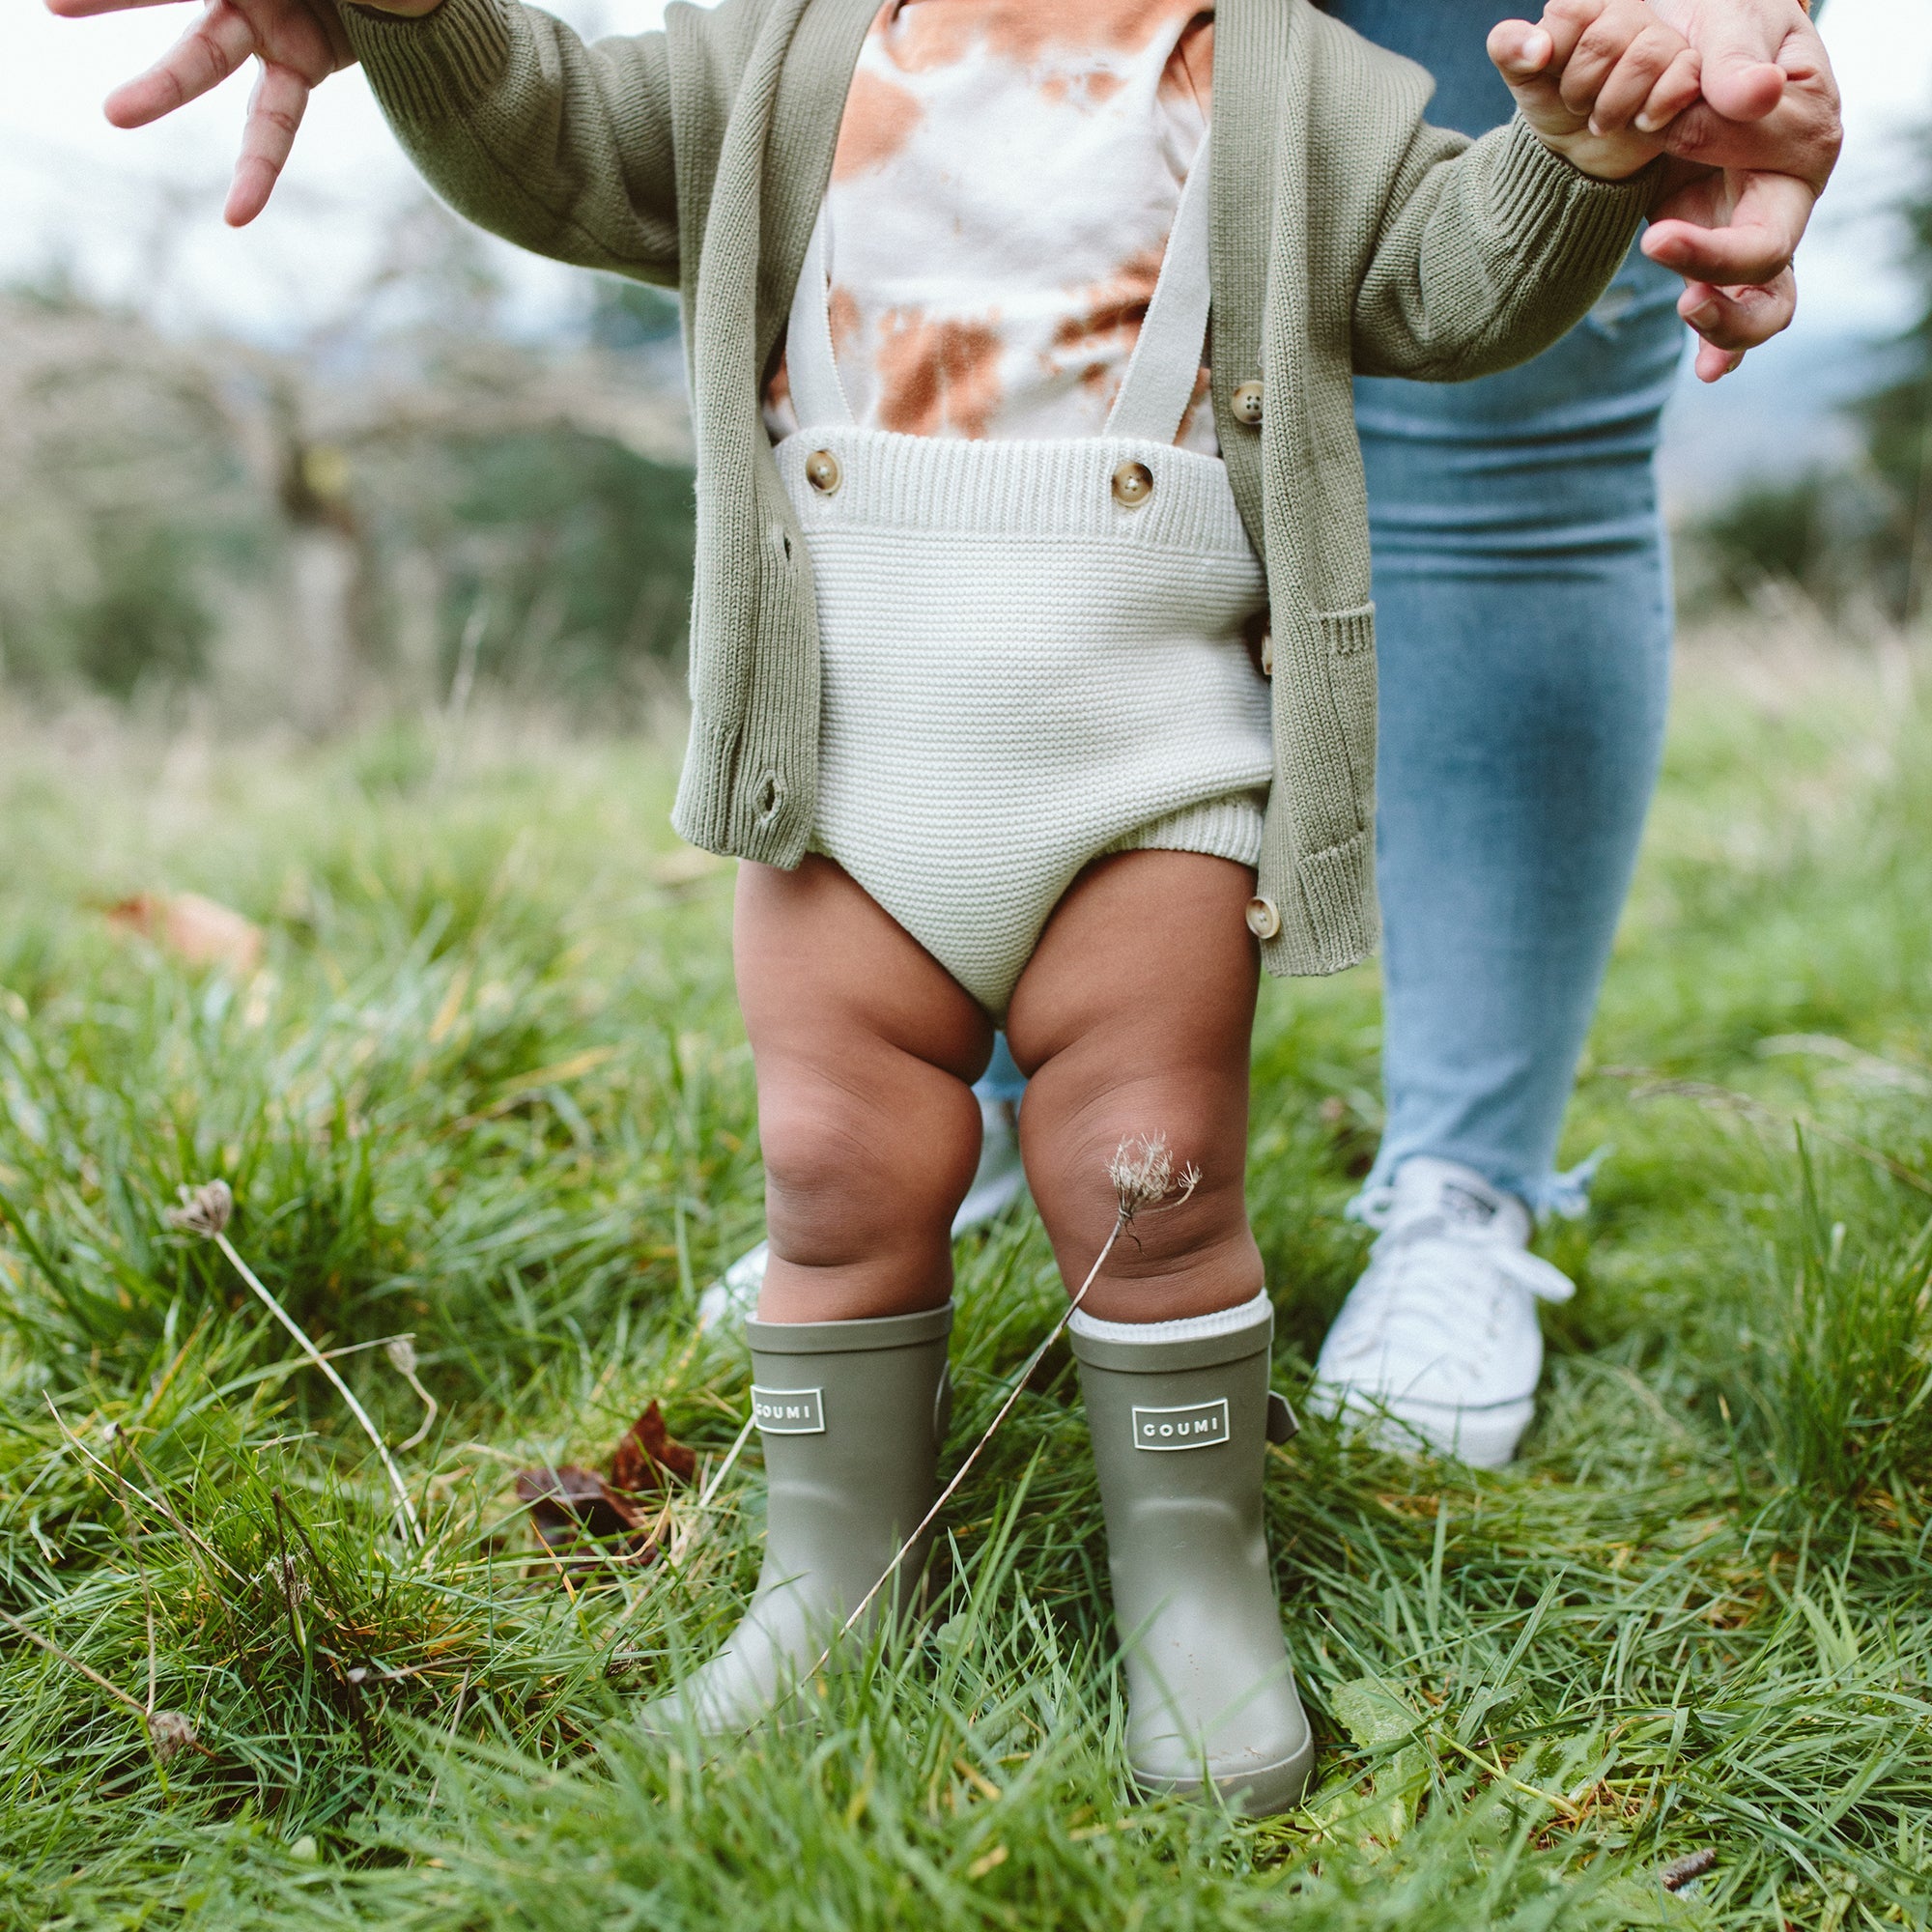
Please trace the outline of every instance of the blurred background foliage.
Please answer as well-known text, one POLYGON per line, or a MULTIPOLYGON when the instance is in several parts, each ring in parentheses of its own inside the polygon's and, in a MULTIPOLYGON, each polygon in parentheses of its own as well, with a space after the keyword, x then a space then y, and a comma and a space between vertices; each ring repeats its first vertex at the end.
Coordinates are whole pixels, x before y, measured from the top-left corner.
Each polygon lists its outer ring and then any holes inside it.
POLYGON ((443 698, 481 676, 608 721, 646 705, 681 668, 693 532, 692 478, 674 301, 658 291, 586 277, 581 311, 535 340, 514 331, 479 242, 427 197, 397 214, 367 286, 295 340, 272 345, 215 334, 170 338, 131 310, 103 307, 57 270, 0 294, 0 659, 14 687, 59 699, 88 689, 122 699, 200 687, 236 720, 277 717, 322 732, 396 704, 443 698))
POLYGON ((1850 458, 1751 482, 1680 532, 1688 600, 1694 609, 1744 603, 1793 589, 1826 615, 1905 622, 1920 617, 1932 593, 1932 130, 1925 131, 1908 152, 1907 185, 1896 208, 1905 241, 1903 264, 1916 295, 1917 318, 1897 339, 1872 346, 1874 377, 1846 406, 1855 448, 1850 458))

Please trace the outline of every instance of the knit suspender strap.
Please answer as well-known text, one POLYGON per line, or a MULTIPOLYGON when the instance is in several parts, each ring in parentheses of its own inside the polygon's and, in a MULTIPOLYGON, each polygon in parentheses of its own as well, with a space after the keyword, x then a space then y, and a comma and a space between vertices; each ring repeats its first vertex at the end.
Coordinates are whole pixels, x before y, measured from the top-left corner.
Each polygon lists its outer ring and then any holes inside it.
POLYGON ((794 408, 801 428, 851 427, 856 420, 838 376, 831 334, 828 296, 832 263, 829 213, 822 207, 811 234, 790 312, 784 358, 794 408))
MULTIPOLYGON (((1209 233, 1210 188, 1208 145, 1204 142, 1181 191, 1162 267, 1119 394, 1107 420, 1105 435, 1172 444, 1193 395, 1206 346, 1209 308, 1209 233)), ((792 401, 801 429, 852 426, 856 420, 838 375, 831 332, 828 296, 833 253, 828 213, 822 208, 813 229, 790 312, 785 356, 792 401)))
POLYGON ((1210 172, 1208 143, 1204 141, 1181 191, 1161 270, 1122 386, 1106 423, 1106 435, 1172 444, 1192 398, 1205 354, 1210 303, 1209 256, 1210 172))

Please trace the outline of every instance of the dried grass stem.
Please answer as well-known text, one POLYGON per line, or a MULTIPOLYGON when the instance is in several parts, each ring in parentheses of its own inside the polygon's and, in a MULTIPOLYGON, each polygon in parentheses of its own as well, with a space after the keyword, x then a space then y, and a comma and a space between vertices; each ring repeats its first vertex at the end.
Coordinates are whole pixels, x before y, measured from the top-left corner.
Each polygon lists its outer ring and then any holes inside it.
POLYGON ((427 1541, 407 1487, 372 1419, 330 1361, 256 1275, 226 1236, 225 1229, 233 1210, 233 1195, 226 1182, 217 1179, 197 1189, 180 1188, 182 1206, 168 1213, 171 1224, 213 1240, 242 1279, 293 1339, 305 1356, 330 1381, 374 1447, 414 1541, 419 1548, 427 1541))

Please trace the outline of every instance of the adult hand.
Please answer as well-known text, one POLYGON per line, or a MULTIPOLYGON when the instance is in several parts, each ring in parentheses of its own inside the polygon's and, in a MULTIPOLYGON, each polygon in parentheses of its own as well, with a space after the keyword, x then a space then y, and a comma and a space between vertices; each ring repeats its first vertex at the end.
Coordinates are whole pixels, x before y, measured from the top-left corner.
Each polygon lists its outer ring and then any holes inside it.
MULTIPOLYGON (((313 88, 355 58, 332 0, 206 0, 199 18, 154 67, 110 93, 103 106, 109 122, 126 129, 147 125, 224 82, 252 57, 261 70, 249 101, 241 149, 224 210, 224 220, 237 228, 252 220, 266 205, 289 156, 313 88)), ((75 19, 171 0, 44 0, 51 13, 75 19)), ((381 11, 412 17, 432 12, 440 0, 366 0, 381 11)))
POLYGON ((1665 143, 1673 167, 1642 245, 1647 255, 1686 277, 1679 311, 1702 338, 1696 363, 1698 378, 1712 383, 1737 366, 1746 352, 1788 327, 1797 301, 1790 262, 1837 157, 1842 136, 1838 94, 1826 52, 1800 0, 1650 0, 1654 10, 1699 48, 1704 99, 1674 122, 1665 143))

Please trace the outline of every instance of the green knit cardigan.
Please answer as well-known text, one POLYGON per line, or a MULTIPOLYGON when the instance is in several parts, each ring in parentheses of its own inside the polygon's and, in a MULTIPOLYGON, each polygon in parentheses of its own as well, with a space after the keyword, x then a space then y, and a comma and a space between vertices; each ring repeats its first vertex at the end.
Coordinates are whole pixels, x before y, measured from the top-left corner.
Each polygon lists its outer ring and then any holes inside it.
MULTIPOLYGON (((1615 185, 1585 178, 1517 122, 1472 143, 1423 122, 1431 78, 1299 0, 1217 0, 1213 71, 1211 397, 1231 485, 1266 575, 1271 607, 1274 770, 1253 921, 1273 974, 1329 973, 1365 957, 1378 936, 1373 879, 1375 656, 1365 487, 1350 401, 1353 373, 1454 381, 1500 370, 1537 354, 1583 317, 1622 261, 1653 194, 1653 169, 1615 185), (1264 385, 1261 422, 1236 419, 1230 394, 1256 379, 1264 385)), ((714 9, 673 4, 662 32, 585 44, 550 15, 508 0, 450 0, 419 22, 344 7, 350 37, 393 128, 430 183, 466 216, 532 251, 680 290, 698 454, 690 745, 673 818, 683 837, 711 850, 790 868, 805 854, 813 821, 820 713, 819 652, 810 558, 761 421, 760 401, 830 170, 844 97, 877 0, 725 0, 714 9)))

